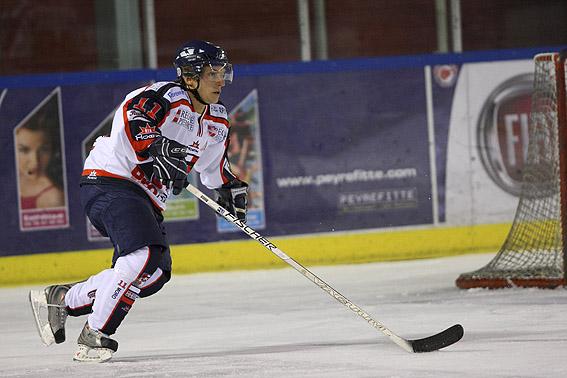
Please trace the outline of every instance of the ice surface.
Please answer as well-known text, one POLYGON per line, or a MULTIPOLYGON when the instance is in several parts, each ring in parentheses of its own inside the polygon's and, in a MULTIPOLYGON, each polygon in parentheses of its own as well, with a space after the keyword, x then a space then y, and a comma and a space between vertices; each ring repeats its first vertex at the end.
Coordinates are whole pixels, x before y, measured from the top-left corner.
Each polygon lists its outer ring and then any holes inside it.
POLYGON ((459 343, 437 352, 418 354, 407 353, 293 269, 200 274, 176 277, 156 296, 138 300, 115 336, 120 346, 112 361, 104 364, 83 364, 71 361, 77 337, 86 318, 69 318, 66 343, 44 347, 37 333, 26 295, 31 287, 0 289, 0 377, 269 377, 541 377, 567 377, 567 290, 510 289, 493 291, 476 289, 464 291, 456 288, 453 283, 459 273, 482 267, 493 256, 489 254, 416 261, 309 268, 352 301, 402 337, 413 338, 428 336, 459 322, 465 327, 465 336, 459 343))

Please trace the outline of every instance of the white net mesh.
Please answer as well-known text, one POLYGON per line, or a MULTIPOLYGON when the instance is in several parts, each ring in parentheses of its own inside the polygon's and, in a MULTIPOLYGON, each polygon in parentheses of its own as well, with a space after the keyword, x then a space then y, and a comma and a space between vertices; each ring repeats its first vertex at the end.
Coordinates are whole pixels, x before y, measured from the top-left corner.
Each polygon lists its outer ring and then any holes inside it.
POLYGON ((476 271, 462 274, 457 280, 457 286, 462 288, 481 287, 532 286, 553 287, 564 283, 563 258, 563 246, 561 228, 560 161, 559 146, 556 62, 559 54, 541 54, 534 59, 535 65, 534 90, 533 94, 529 127, 529 142, 527 160, 524 166, 521 196, 512 227, 505 242, 493 260, 484 267, 476 271))

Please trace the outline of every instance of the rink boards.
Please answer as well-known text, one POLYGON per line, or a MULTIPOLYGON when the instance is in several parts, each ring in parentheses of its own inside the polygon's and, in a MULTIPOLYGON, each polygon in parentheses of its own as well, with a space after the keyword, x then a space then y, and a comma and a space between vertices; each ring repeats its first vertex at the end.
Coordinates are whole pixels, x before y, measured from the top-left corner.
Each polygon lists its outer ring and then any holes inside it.
MULTIPOLYGON (((248 224, 298 261, 307 265, 411 259, 497 250, 505 239, 518 203, 520 175, 527 144, 526 134, 534 54, 552 49, 533 49, 300 63, 237 66, 237 81, 222 92, 230 115, 233 138, 228 156, 239 176, 251 184, 248 224)), ((154 81, 172 80, 173 70, 130 71, 62 74, 0 78, 0 143, 0 169, 5 177, 2 200, 0 263, 0 285, 79 279, 110 265, 110 243, 91 226, 81 210, 77 183, 83 160, 97 137, 109 132, 113 114, 126 92, 154 81), (22 208, 15 136, 28 121, 41 118, 51 119, 60 147, 57 161, 65 202, 55 208, 22 208)), ((283 264, 185 192, 168 203, 165 222, 174 260, 174 273, 277 267, 283 264)), ((210 194, 192 175, 192 183, 210 194)))

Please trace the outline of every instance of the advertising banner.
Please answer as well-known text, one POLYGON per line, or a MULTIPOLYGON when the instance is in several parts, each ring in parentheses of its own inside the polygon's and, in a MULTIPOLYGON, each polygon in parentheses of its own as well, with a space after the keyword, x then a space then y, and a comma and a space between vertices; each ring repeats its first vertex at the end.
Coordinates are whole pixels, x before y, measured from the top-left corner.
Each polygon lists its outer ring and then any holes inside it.
MULTIPOLYGON (((230 127, 228 157, 231 163, 231 169, 240 179, 248 183, 247 224, 257 230, 265 229, 264 189, 260 129, 260 122, 257 90, 253 90, 229 113, 230 127)), ((221 232, 232 231, 240 231, 237 227, 223 218, 217 217, 217 230, 221 232)))
POLYGON ((15 162, 17 174, 17 185, 20 232, 48 229, 65 228, 69 226, 69 222, 66 189, 67 185, 65 162, 63 128, 60 99, 60 90, 56 89, 51 93, 28 114, 13 130, 15 150, 15 162))
POLYGON ((239 97, 257 88, 262 126, 262 147, 266 208, 266 228, 272 235, 280 235, 376 228, 430 223, 432 218, 424 72, 422 67, 409 69, 367 70, 350 72, 263 76, 252 80, 245 79, 225 91, 239 97))
POLYGON ((453 64, 444 64, 440 65, 434 65, 431 70, 431 93, 432 105, 431 114, 433 122, 433 133, 434 139, 429 143, 434 143, 435 163, 435 174, 437 189, 438 222, 443 224, 446 220, 446 188, 447 170, 446 172, 448 151, 447 149, 452 107, 455 95, 455 89, 461 69, 461 65, 453 64))
MULTIPOLYGON (((228 156, 235 173, 250 184, 248 223, 269 237, 327 232, 376 229, 442 223, 449 225, 505 221, 511 218, 517 201, 518 183, 525 146, 525 130, 529 105, 527 84, 532 67, 529 60, 504 62, 433 65, 428 72, 422 65, 388 66, 374 69, 369 63, 358 67, 348 64, 321 71, 299 67, 298 72, 270 71, 260 74, 237 76, 233 84, 223 89, 222 100, 229 112, 231 128, 228 156), (437 188, 438 218, 434 220, 433 185, 437 188)), ((29 80, 25 86, 0 89, 0 171, 5 179, 1 199, 5 209, 0 219, 3 239, 0 256, 59 251, 107 248, 111 245, 89 224, 80 205, 78 185, 84 160, 96 139, 109 133, 114 113, 126 94, 157 79, 173 79, 174 73, 165 70, 126 76, 114 82, 101 73, 100 82, 82 75, 81 80, 51 85, 45 80, 36 88, 29 80)), ((187 193, 183 193, 169 202, 165 218, 170 244, 195 243, 246 238, 187 193)), ((215 194, 200 185, 199 178, 191 173, 192 183, 210 195, 215 194)))
POLYGON ((518 204, 522 169, 527 154, 529 117, 530 113, 534 66, 532 60, 519 60, 487 63, 470 63, 463 65, 457 84, 452 106, 447 157, 447 179, 446 183, 447 201, 447 222, 456 225, 511 222, 518 204))

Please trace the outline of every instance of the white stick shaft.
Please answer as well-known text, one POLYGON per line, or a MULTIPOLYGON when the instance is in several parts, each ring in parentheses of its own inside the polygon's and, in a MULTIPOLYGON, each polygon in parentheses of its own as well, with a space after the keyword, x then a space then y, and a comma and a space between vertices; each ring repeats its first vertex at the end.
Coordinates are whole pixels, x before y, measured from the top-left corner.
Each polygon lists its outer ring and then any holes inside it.
POLYGON ((247 225, 207 196, 190 183, 186 189, 228 221, 235 225, 248 235, 249 237, 263 245, 267 249, 296 270, 308 279, 330 295, 336 300, 364 319, 372 326, 380 331, 405 350, 411 353, 413 349, 411 345, 408 341, 394 333, 382 324, 371 317, 368 313, 345 297, 316 275, 279 249, 274 244, 247 225))

